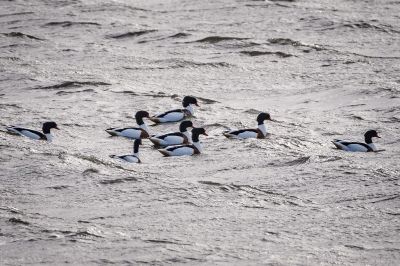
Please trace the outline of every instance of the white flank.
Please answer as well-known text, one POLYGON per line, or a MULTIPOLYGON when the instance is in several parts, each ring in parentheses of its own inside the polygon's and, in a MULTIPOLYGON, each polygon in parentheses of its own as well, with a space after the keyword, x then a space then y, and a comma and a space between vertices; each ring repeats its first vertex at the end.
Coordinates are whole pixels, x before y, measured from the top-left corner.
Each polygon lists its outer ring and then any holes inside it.
POLYGON ((183 112, 171 112, 160 118, 159 118, 161 122, 176 122, 181 120, 185 117, 184 116, 183 112))
POLYGON ((20 135, 26 136, 26 137, 37 140, 41 139, 40 136, 28 130, 23 130, 19 131, 16 131, 20 133, 20 135))
POLYGON ((182 144, 184 139, 182 138, 184 137, 174 136, 166 136, 168 137, 164 138, 163 144, 162 144, 163 146, 176 145, 182 144))
POLYGON ((190 147, 183 147, 175 149, 172 151, 168 151, 168 149, 166 149, 170 156, 178 156, 193 155, 194 153, 194 149, 190 147))
POLYGON ((257 138, 257 133, 252 131, 245 131, 237 135, 238 138, 246 139, 249 138, 257 138))
POLYGON ((126 129, 120 132, 117 132, 117 136, 118 135, 129 138, 134 139, 140 139, 141 134, 142 132, 141 130, 131 129, 126 129))
POLYGON ((121 157, 123 158, 119 158, 127 162, 132 163, 138 163, 139 161, 138 157, 137 157, 133 155, 127 155, 125 156, 121 157))

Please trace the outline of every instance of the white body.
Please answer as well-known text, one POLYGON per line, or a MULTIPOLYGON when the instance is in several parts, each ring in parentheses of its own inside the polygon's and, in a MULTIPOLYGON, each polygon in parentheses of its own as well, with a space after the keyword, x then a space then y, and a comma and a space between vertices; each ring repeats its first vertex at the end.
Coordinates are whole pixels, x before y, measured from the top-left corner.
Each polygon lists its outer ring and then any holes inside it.
MULTIPOLYGON (((150 138, 150 140, 154 143, 160 146, 167 146, 183 144, 184 142, 184 138, 180 136, 168 136, 164 138, 158 138, 158 136, 155 136, 150 138)), ((189 143, 191 143, 191 136, 190 132, 186 131, 181 133, 187 137, 189 143)))
MULTIPOLYGON (((172 112, 165 115, 161 117, 158 117, 159 121, 159 122, 163 123, 168 122, 176 122, 184 119, 186 116, 183 110, 179 112, 172 112)), ((194 113, 194 109, 191 103, 185 108, 192 116, 194 113)))
POLYGON ((183 112, 171 112, 160 118, 159 117, 160 122, 174 122, 182 120, 185 117, 183 112))
MULTIPOLYGON (((232 134, 230 133, 235 131, 237 130, 232 130, 224 134, 228 135, 233 138, 243 139, 252 138, 256 138, 258 137, 258 133, 253 131, 245 131, 240 133, 236 135, 237 134, 232 134)), ((258 129, 261 131, 264 136, 264 138, 267 134, 267 132, 265 124, 260 124, 262 125, 258 125, 258 129)))
MULTIPOLYGON (((118 128, 114 128, 116 129, 106 130, 109 134, 114 135, 121 136, 132 139, 140 139, 141 137, 142 131, 138 129, 130 128, 120 131, 118 131, 118 128)), ((143 124, 138 127, 144 130, 148 133, 149 133, 148 129, 146 124, 143 124)))
MULTIPOLYGON (((362 145, 354 143, 354 144, 345 145, 340 142, 344 142, 346 141, 337 140, 332 142, 337 145, 337 147, 343 150, 353 152, 368 152, 368 149, 362 145)), ((368 144, 365 145, 367 145, 374 151, 376 151, 376 148, 374 144, 372 143, 368 144)))
POLYGON ((177 136, 168 136, 163 139, 158 139, 160 138, 154 137, 150 138, 150 140, 158 145, 163 146, 178 145, 183 143, 184 139, 183 137, 177 136))
MULTIPOLYGON (((184 155, 190 156, 194 154, 195 154, 195 149, 187 145, 171 150, 172 151, 168 150, 169 147, 162 149, 164 151, 170 155, 168 156, 186 156, 184 155)), ((201 152, 202 152, 202 146, 199 141, 192 144, 201 152)), ((173 147, 172 145, 171 149, 173 147)))
POLYGON ((137 156, 133 155, 127 155, 119 158, 127 162, 132 163, 137 163, 139 162, 139 158, 137 156))
MULTIPOLYGON (((41 139, 41 136, 31 131, 26 129, 18 130, 13 127, 7 127, 7 130, 13 133, 30 138, 30 139, 39 140, 41 139)), ((48 142, 50 142, 53 140, 53 136, 50 132, 49 134, 45 134, 46 137, 48 142)))

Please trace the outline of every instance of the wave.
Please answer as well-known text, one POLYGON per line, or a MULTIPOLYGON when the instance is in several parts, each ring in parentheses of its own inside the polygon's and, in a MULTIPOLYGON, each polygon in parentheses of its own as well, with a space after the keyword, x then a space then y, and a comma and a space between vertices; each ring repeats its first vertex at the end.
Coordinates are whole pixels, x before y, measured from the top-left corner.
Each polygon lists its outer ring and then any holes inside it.
MULTIPOLYGON (((340 29, 341 28, 362 29, 373 30, 388 33, 400 33, 400 30, 398 30, 394 29, 392 25, 382 24, 375 25, 375 24, 369 22, 361 21, 357 21, 359 22, 354 22, 344 23, 337 25, 321 29, 323 31, 340 29)), ((372 21, 375 22, 377 21, 372 21)))
POLYGON ((207 98, 199 97, 197 96, 195 97, 203 103, 206 104, 212 104, 219 103, 218 101, 207 98))
POLYGON ((181 32, 176 34, 175 34, 168 37, 169 38, 181 38, 190 36, 191 35, 187 33, 183 33, 181 32))
POLYGON ((85 170, 81 173, 84 175, 96 174, 100 172, 98 169, 94 168, 89 168, 85 170))
POLYGON ((12 56, 3 56, 5 57, 0 57, 0 59, 8 60, 13 61, 20 61, 22 60, 18 57, 12 56))
POLYGON ((54 186, 46 187, 50 189, 60 190, 69 188, 71 186, 65 185, 56 185, 58 186, 54 186))
POLYGON ((261 51, 242 51, 239 53, 245 54, 250 56, 254 56, 271 55, 276 55, 280 57, 285 58, 294 56, 294 55, 278 51, 277 52, 261 51))
POLYGON ((66 21, 62 21, 60 22, 50 22, 43 25, 44 26, 55 26, 68 27, 76 25, 90 25, 101 26, 101 24, 94 22, 80 22, 66 21))
POLYGON ((184 245, 191 245, 189 244, 184 243, 177 241, 166 240, 158 239, 147 239, 142 241, 145 241, 143 242, 154 243, 167 244, 184 245))
POLYGON ((113 179, 109 179, 100 181, 99 183, 104 185, 115 184, 123 183, 128 182, 135 182, 139 180, 135 177, 131 176, 129 177, 113 179))
POLYGON ((89 229, 83 230, 74 231, 66 230, 61 230, 43 229, 42 232, 44 233, 48 233, 52 234, 56 233, 64 235, 65 237, 80 238, 94 238, 92 237, 99 238, 103 238, 105 237, 101 235, 96 232, 92 232, 96 230, 89 228, 89 229))
POLYGON ((34 14, 34 12, 18 12, 18 13, 2 14, 1 13, 0 18, 2 17, 15 16, 21 15, 34 14))
POLYGON ((306 47, 312 49, 310 50, 301 50, 305 53, 309 53, 313 50, 318 51, 326 51, 344 55, 352 55, 361 57, 365 58, 376 59, 400 59, 400 56, 378 56, 366 55, 358 53, 345 51, 342 51, 330 48, 321 45, 315 44, 307 44, 287 38, 272 38, 267 40, 269 44, 284 45, 288 45, 296 47, 306 47))
POLYGON ((77 93, 98 93, 96 92, 92 89, 84 89, 86 90, 74 91, 63 91, 65 90, 59 91, 55 94, 57 95, 65 95, 77 93))
POLYGON ((12 218, 9 219, 8 222, 15 224, 30 225, 30 223, 26 221, 22 220, 21 219, 12 217, 12 218))
POLYGON ((197 40, 194 42, 207 43, 213 44, 225 41, 240 40, 248 40, 249 38, 231 37, 214 36, 210 36, 202 39, 197 40))
POLYGON ((151 62, 155 65, 146 66, 142 67, 124 67, 124 69, 135 70, 159 70, 165 69, 194 68, 204 68, 202 67, 218 68, 233 67, 234 65, 224 62, 199 62, 180 59, 168 59, 166 60, 156 60, 153 62, 151 62))
POLYGON ((145 43, 157 41, 160 41, 168 39, 172 39, 183 38, 190 36, 190 34, 184 33, 179 33, 165 37, 157 38, 153 39, 143 40, 139 41, 139 43, 145 43))
POLYGON ((11 213, 18 214, 22 214, 23 212, 17 209, 17 208, 5 206, 0 206, 0 210, 4 210, 9 212, 11 213))
POLYGON ((43 86, 32 88, 34 89, 47 90, 65 88, 77 88, 85 86, 108 86, 112 84, 104 82, 86 81, 67 81, 61 83, 49 86, 43 86))
POLYGON ((308 163, 310 160, 310 156, 304 156, 306 157, 301 157, 297 159, 284 163, 283 165, 290 166, 298 165, 308 163))
POLYGON ((141 30, 143 31, 128 32, 120 34, 110 35, 106 36, 109 38, 118 39, 129 38, 141 36, 152 32, 154 32, 157 30, 141 30))
POLYGON ((8 37, 25 38, 37 40, 41 40, 42 41, 46 39, 39 38, 35 36, 27 34, 26 34, 19 32, 10 32, 8 33, 0 33, 2 35, 8 37))
POLYGON ((250 108, 252 109, 248 109, 243 112, 245 113, 254 114, 258 114, 257 115, 262 112, 264 112, 256 109, 250 108))

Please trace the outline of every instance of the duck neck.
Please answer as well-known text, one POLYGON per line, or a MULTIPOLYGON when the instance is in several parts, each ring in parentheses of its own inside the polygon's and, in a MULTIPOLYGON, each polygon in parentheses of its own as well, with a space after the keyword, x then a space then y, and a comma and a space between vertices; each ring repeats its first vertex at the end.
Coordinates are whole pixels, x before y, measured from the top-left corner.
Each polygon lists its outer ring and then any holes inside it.
POLYGON ((267 135, 267 131, 266 127, 264 123, 259 123, 258 128, 262 133, 264 137, 267 135))
POLYGON ((194 142, 193 140, 193 145, 196 147, 199 152, 202 152, 202 146, 200 142, 201 141, 199 141, 194 142))
POLYGON ((191 135, 189 131, 185 131, 181 133, 184 134, 187 138, 190 143, 192 143, 192 140, 191 135))
POLYGON ((134 142, 133 155, 137 157, 139 156, 139 145, 140 145, 139 141, 136 141, 134 142))
POLYGON ((149 133, 149 130, 146 124, 144 122, 141 124, 139 124, 139 127, 144 130, 148 133, 149 133))
POLYGON ((190 113, 190 115, 194 115, 194 109, 192 104, 190 104, 184 108, 190 113))
POLYGON ((48 142, 52 142, 53 138, 53 135, 50 133, 45 133, 46 138, 48 142))
POLYGON ((369 144, 373 144, 372 137, 370 136, 365 136, 365 143, 369 144))
POLYGON ((375 144, 371 142, 371 143, 366 144, 374 151, 376 151, 377 150, 375 144))

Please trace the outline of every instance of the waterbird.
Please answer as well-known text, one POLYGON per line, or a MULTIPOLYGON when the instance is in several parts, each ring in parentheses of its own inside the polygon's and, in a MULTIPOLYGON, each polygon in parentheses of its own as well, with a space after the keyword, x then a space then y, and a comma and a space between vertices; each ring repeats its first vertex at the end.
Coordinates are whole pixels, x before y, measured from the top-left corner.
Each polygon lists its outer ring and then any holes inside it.
POLYGON ((195 97, 189 96, 185 96, 182 101, 182 106, 183 104, 184 109, 179 109, 171 110, 155 116, 150 117, 149 119, 155 123, 177 122, 194 115, 194 109, 193 105, 199 106, 195 97))
POLYGON ((271 118, 269 113, 265 113, 263 112, 258 115, 256 120, 258 123, 258 128, 250 129, 229 130, 223 132, 223 135, 229 138, 245 139, 250 138, 261 138, 259 139, 265 138, 267 134, 267 130, 264 121, 267 120, 273 121, 271 118))
POLYGON ((110 155, 111 159, 112 158, 123 160, 130 163, 141 163, 141 161, 139 157, 139 145, 143 144, 141 139, 135 139, 134 141, 133 150, 133 154, 123 155, 117 156, 119 155, 110 155))
POLYGON ((373 137, 380 138, 378 135, 377 131, 373 130, 369 130, 364 134, 365 142, 365 143, 360 142, 356 142, 346 141, 336 139, 331 142, 337 147, 337 148, 345 151, 358 152, 376 152, 377 150, 372 140, 373 137))
POLYGON ((12 133, 27 137, 31 139, 38 140, 45 140, 49 142, 51 142, 53 138, 53 136, 51 133, 51 129, 55 129, 60 130, 55 122, 44 122, 42 128, 43 133, 33 130, 16 126, 10 126, 6 127, 7 130, 12 133))
POLYGON ((148 128, 146 124, 143 120, 143 118, 149 118, 149 113, 145 111, 139 111, 135 114, 135 118, 137 123, 139 127, 135 127, 113 128, 109 128, 105 130, 108 133, 112 136, 121 136, 132 139, 138 139, 149 138, 149 132, 148 128))
POLYGON ((201 153, 203 149, 202 145, 199 140, 199 135, 203 135, 208 136, 204 128, 193 128, 192 131, 192 144, 188 144, 171 146, 161 149, 158 149, 159 152, 165 156, 179 156, 199 154, 201 153))
POLYGON ((151 137, 150 136, 150 140, 154 145, 159 146, 163 146, 163 147, 167 146, 183 144, 188 144, 192 142, 191 133, 186 129, 191 128, 193 128, 193 123, 188 120, 184 120, 186 121, 182 121, 179 127, 179 132, 175 132, 159 135, 155 135, 151 137))

